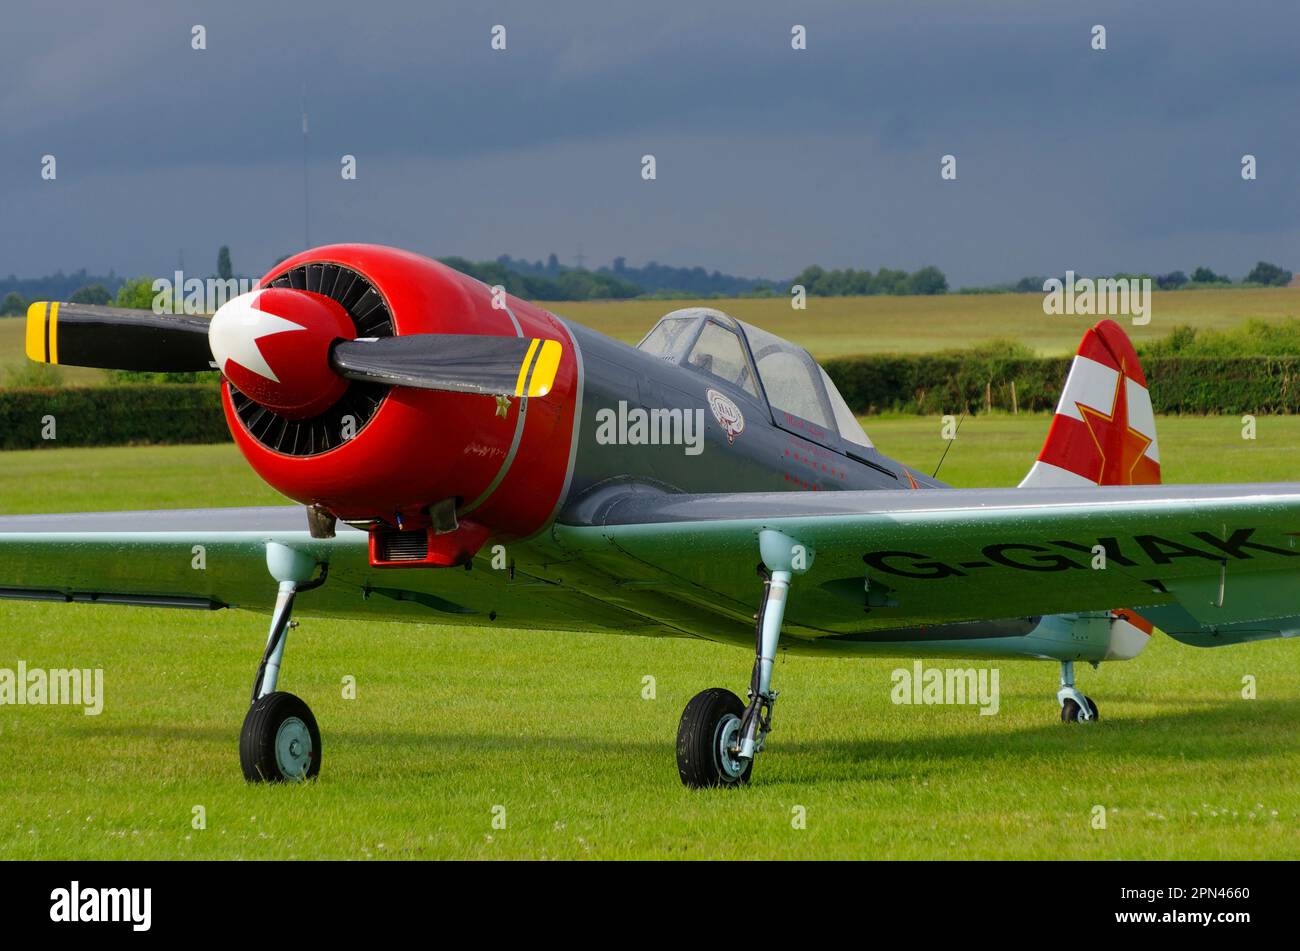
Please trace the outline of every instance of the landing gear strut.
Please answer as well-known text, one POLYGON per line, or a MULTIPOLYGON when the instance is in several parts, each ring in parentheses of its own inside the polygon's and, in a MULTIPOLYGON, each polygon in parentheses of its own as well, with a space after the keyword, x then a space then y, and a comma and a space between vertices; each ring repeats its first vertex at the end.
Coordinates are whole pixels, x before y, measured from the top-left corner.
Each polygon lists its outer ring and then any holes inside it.
POLYGON ((680 721, 677 739, 677 762, 681 781, 689 788, 743 785, 749 781, 755 756, 764 748, 766 737, 772 727, 772 715, 777 693, 770 685, 792 573, 805 571, 812 561, 811 553, 780 532, 765 529, 760 533, 761 571, 764 578, 764 597, 756 618, 755 657, 746 706, 731 691, 713 687, 696 695, 687 705, 680 721))
POLYGON ((1093 700, 1085 695, 1075 687, 1073 661, 1062 661, 1061 666, 1060 688, 1057 694, 1058 701, 1061 705, 1061 722, 1087 722, 1099 719, 1098 709, 1093 700))
POLYGON ((316 567, 315 559, 273 541, 267 545, 267 567, 280 583, 266 647, 254 681, 251 705, 244 722, 240 738, 240 759, 244 777, 251 782, 301 781, 314 778, 320 770, 321 737, 315 718, 306 703, 291 693, 276 691, 288 630, 296 624, 290 619, 296 593, 319 587, 326 579, 329 567, 323 564, 320 576, 312 582, 308 580, 316 567))

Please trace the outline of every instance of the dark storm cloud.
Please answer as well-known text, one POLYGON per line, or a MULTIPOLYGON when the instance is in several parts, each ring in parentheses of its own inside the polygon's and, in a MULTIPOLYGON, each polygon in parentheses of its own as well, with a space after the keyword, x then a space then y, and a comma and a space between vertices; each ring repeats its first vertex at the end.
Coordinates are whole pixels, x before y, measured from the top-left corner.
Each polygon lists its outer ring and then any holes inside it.
POLYGON ((1003 279, 1037 271, 1189 267, 1202 261, 1240 272, 1258 257, 1293 254, 1300 182, 1293 163, 1300 135, 1289 118, 1300 84, 1293 43, 1300 16, 1293 2, 1064 5, 1008 2, 624 4, 586 3, 458 4, 338 1, 288 4, 80 3, 9 8, 0 42, 0 193, 7 210, 0 238, 0 272, 82 266, 154 271, 170 266, 181 247, 206 260, 223 241, 252 269, 302 243, 300 95, 306 89, 312 136, 312 241, 366 238, 442 253, 573 256, 579 246, 596 262, 621 254, 784 277, 810 261, 861 266, 939 264, 960 282, 1003 279), (1243 151, 1259 155, 1260 181, 1244 184, 1237 171, 1243 151), (642 152, 657 154, 661 179, 645 184, 636 176, 642 152), (336 163, 345 152, 359 157, 359 181, 340 183, 336 163), (958 156, 959 182, 938 182, 938 160, 946 152, 958 156), (39 181, 39 157, 49 151, 60 159, 58 183, 39 181), (508 27, 509 52, 489 50, 489 27, 508 27), (1087 47, 1092 23, 1107 25, 1108 51, 1087 47), (789 49, 792 23, 808 26, 809 50, 789 49), (190 50, 190 25, 207 26, 208 50, 190 50), (45 220, 41 241, 14 218, 45 220))

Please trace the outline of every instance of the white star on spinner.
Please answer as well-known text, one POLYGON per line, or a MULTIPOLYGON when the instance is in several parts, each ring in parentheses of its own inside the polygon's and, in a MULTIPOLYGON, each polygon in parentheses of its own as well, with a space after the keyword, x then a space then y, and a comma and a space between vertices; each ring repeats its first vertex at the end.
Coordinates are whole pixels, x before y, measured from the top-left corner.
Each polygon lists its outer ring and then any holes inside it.
POLYGON ((279 316, 260 310, 256 306, 262 292, 256 291, 231 299, 216 312, 209 328, 209 345, 217 364, 224 371, 227 361, 233 360, 248 370, 276 383, 280 382, 257 345, 258 339, 279 333, 307 329, 302 326, 279 316))

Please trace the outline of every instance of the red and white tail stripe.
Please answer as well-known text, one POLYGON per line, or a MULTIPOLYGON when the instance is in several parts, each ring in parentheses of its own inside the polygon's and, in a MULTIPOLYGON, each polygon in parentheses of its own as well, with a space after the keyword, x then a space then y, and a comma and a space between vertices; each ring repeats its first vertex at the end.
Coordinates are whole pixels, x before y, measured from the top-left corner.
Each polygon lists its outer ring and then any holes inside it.
POLYGON ((1071 368, 1044 446, 1020 487, 1061 487, 1101 485, 1158 484, 1161 478, 1154 416, 1146 381, 1136 354, 1126 334, 1113 320, 1102 320, 1085 334, 1071 368))

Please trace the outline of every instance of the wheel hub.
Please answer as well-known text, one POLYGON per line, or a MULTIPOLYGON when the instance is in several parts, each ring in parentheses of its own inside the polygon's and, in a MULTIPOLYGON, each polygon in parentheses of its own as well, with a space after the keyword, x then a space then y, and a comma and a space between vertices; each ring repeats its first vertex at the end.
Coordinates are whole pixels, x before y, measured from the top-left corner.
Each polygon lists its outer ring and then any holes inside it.
POLYGON ((744 772, 745 765, 738 756, 740 730, 742 723, 740 718, 729 713, 720 721, 717 732, 717 761, 721 773, 729 779, 738 780, 744 772))
POLYGON ((305 723, 299 717, 288 717, 280 725, 276 733, 275 746, 277 765, 284 776, 294 778, 305 777, 310 767, 313 751, 310 733, 305 723))

